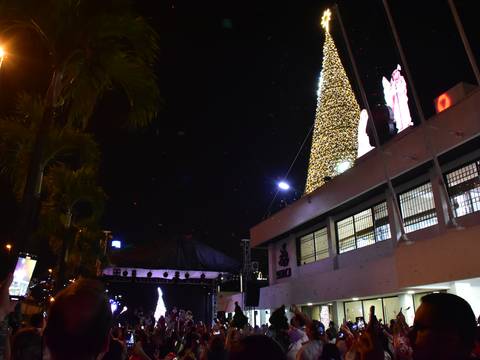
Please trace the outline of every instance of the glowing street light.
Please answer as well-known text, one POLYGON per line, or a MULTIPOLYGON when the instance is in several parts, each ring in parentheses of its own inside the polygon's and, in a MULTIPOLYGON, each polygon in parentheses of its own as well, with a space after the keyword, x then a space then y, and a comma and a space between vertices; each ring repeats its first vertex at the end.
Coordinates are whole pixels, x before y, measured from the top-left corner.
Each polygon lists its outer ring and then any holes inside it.
POLYGON ((280 181, 278 184, 278 188, 282 190, 286 191, 290 189, 290 185, 286 182, 284 181, 280 181))
POLYGON ((3 48, 3 47, 0 46, 0 68, 3 62, 3 60, 5 56, 5 52, 3 48))
POLYGON ((5 245, 5 249, 10 253, 12 249, 12 245, 8 243, 5 245))

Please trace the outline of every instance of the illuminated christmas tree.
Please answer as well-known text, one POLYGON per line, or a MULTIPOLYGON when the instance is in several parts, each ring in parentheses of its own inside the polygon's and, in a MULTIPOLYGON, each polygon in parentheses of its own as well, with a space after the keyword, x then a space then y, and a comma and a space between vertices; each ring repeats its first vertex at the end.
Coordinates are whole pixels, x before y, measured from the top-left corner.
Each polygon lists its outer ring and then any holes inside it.
POLYGON ((315 120, 305 193, 308 194, 324 184, 326 180, 335 176, 352 166, 357 156, 357 130, 360 114, 360 110, 348 78, 329 30, 329 24, 331 13, 328 9, 324 13, 322 19, 322 26, 325 30, 325 40, 323 50, 323 65, 320 77, 317 102, 316 116, 315 120))

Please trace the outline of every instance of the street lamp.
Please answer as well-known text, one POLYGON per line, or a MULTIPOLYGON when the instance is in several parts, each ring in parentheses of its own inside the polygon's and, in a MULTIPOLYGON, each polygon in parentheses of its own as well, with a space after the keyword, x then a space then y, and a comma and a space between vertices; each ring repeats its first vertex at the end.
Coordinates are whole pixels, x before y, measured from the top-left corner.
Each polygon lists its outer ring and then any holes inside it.
POLYGON ((3 48, 3 47, 0 46, 0 69, 3 62, 3 60, 5 56, 5 52, 3 48))
POLYGON ((286 191, 290 189, 290 185, 285 181, 280 181, 278 184, 278 188, 282 190, 286 191))
POLYGON ((10 253, 12 249, 12 245, 8 243, 5 245, 5 249, 9 252, 7 253, 10 253))

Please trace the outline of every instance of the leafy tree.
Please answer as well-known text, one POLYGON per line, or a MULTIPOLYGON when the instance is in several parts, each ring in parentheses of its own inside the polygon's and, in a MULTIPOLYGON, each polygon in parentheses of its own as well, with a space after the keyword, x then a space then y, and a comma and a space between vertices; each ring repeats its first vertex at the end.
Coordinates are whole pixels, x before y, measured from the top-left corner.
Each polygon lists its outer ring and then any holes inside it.
POLYGON ((44 109, 40 124, 37 130, 23 196, 23 217, 19 229, 24 229, 19 236, 20 246, 25 248, 25 242, 32 231, 33 211, 40 195, 39 190, 42 179, 41 163, 45 153, 48 134, 54 123, 60 121, 82 128, 86 127, 98 102, 106 92, 114 88, 120 90, 127 98, 130 109, 129 116, 129 124, 136 126, 145 126, 155 117, 160 102, 160 98, 153 66, 158 50, 156 33, 148 24, 145 19, 134 13, 130 1, 122 0, 43 0, 3 0, 0 6, 0 11, 3 21, 0 25, 4 38, 20 32, 29 31, 35 33, 49 51, 51 67, 47 70, 51 73, 49 84, 43 99, 44 109))
MULTIPOLYGON (((0 166, 2 171, 9 174, 14 185, 14 191, 20 201, 24 188, 36 136, 43 112, 44 106, 41 97, 23 93, 18 96, 14 114, 0 118, 0 166)), ((73 168, 86 164, 90 166, 96 166, 100 158, 100 152, 97 145, 92 136, 79 130, 66 127, 52 126, 47 135, 44 152, 40 164, 40 181, 37 192, 41 192, 43 179, 49 168, 62 163, 68 163, 73 168)))
POLYGON ((98 222, 104 210, 105 193, 96 183, 96 169, 89 167, 82 167, 77 170, 72 170, 64 165, 57 165, 51 168, 46 178, 47 198, 42 204, 41 221, 41 233, 48 237, 52 248, 57 254, 59 259, 57 283, 62 284, 68 268, 70 273, 83 262, 92 268, 99 255, 99 245, 101 237, 101 233, 98 228, 98 222))

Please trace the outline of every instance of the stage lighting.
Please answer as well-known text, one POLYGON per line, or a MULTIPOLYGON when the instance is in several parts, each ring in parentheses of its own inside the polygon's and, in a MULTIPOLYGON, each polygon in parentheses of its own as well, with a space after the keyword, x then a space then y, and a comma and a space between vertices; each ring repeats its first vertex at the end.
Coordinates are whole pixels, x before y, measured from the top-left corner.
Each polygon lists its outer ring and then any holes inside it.
POLYGON ((128 271, 126 270, 124 270, 122 274, 124 277, 128 276, 128 271))
POLYGON ((168 278, 168 272, 164 272, 163 275, 164 278, 168 278))
POLYGON ((150 278, 152 277, 152 273, 150 270, 147 274, 147 277, 150 278))
POLYGON ((186 273, 185 274, 185 279, 189 279, 190 275, 188 272, 186 273))

